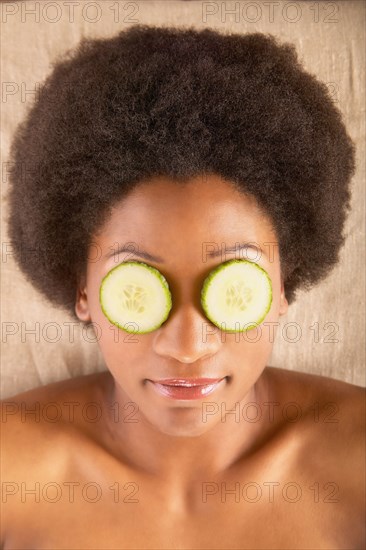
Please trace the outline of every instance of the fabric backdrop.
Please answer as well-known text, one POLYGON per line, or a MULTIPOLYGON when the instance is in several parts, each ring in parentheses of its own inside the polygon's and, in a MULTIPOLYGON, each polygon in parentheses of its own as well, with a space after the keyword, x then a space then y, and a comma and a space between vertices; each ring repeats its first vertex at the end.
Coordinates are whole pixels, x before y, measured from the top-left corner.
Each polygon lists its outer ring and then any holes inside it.
POLYGON ((1 324, 2 328, 1 379, 3 399, 38 385, 106 369, 93 332, 76 323, 63 312, 54 308, 29 284, 12 259, 6 228, 7 162, 10 144, 16 127, 33 103, 36 89, 51 70, 50 64, 60 54, 77 45, 82 36, 109 37, 136 23, 203 28, 208 27, 225 32, 262 32, 274 34, 281 40, 294 43, 304 67, 328 85, 334 100, 342 112, 349 133, 357 147, 357 172, 352 181, 352 211, 346 225, 347 240, 341 252, 339 264, 326 280, 310 291, 300 293, 285 317, 280 318, 280 326, 269 365, 324 375, 364 386, 365 343, 364 338, 365 316, 364 180, 365 126, 364 70, 365 64, 365 3, 361 1, 317 2, 308 1, 286 2, 203 2, 192 0, 122 2, 110 1, 66 3, 60 0, 51 2, 1 2, 2 97, 1 106, 2 139, 1 148, 2 255, 1 260, 1 324))

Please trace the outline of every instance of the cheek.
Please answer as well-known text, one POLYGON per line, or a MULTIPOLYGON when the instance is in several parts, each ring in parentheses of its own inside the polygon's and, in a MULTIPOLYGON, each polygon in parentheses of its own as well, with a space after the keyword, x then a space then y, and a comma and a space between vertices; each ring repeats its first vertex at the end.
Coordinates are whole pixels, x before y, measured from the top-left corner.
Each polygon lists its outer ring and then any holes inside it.
POLYGON ((124 364, 133 368, 137 365, 142 365, 147 356, 147 353, 151 346, 151 342, 148 335, 141 336, 137 334, 129 333, 113 325, 104 315, 102 311, 96 321, 98 323, 101 336, 98 343, 107 366, 112 370, 115 366, 119 367, 124 364))
POLYGON ((271 280, 272 288, 272 303, 269 311, 264 321, 276 321, 279 317, 281 297, 281 276, 280 267, 279 263, 271 263, 266 269, 269 276, 271 280))
POLYGON ((115 363, 121 363, 121 359, 128 357, 129 353, 136 348, 136 344, 137 336, 126 332, 111 323, 103 312, 99 300, 99 284, 95 281, 91 281, 87 289, 88 297, 88 305, 90 316, 95 328, 95 332, 98 333, 98 344, 108 368, 115 363))
POLYGON ((273 338, 270 337, 268 325, 264 325, 265 319, 261 325, 248 331, 234 334, 226 334, 223 339, 223 344, 225 351, 225 355, 229 360, 233 368, 233 375, 238 368, 247 376, 249 372, 255 373, 265 367, 267 361, 272 351, 273 343, 273 338))
POLYGON ((90 315, 92 320, 95 325, 95 332, 98 333, 98 345, 100 349, 107 367, 112 374, 118 379, 124 379, 125 384, 131 372, 137 374, 143 372, 147 358, 151 349, 151 338, 147 335, 140 335, 127 332, 119 328, 110 322, 103 312, 99 300, 99 286, 95 283, 88 288, 88 302, 90 315))
POLYGON ((270 309, 260 326, 261 332, 261 337, 259 343, 263 352, 267 351, 268 355, 271 353, 279 324, 281 297, 281 277, 279 265, 276 265, 276 267, 267 271, 271 279, 272 287, 272 301, 270 309))
POLYGON ((222 340, 234 362, 237 362, 238 357, 242 365, 246 365, 251 369, 262 369, 271 354, 279 322, 279 316, 281 293, 281 286, 280 269, 269 269, 267 265, 266 269, 271 279, 272 287, 272 301, 270 309, 260 325, 257 327, 245 332, 233 334, 225 334, 222 340))

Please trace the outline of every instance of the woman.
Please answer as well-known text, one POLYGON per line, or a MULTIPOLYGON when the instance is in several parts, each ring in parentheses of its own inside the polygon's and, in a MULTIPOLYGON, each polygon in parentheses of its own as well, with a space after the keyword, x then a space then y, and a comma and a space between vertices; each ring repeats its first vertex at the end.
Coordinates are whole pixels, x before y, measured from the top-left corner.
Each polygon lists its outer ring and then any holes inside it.
POLYGON ((137 25, 111 39, 82 41, 77 50, 56 64, 31 112, 18 130, 12 149, 9 233, 19 266, 39 291, 87 326, 94 326, 108 371, 31 389, 3 403, 3 548, 262 548, 361 548, 365 542, 363 492, 364 389, 344 382, 267 366, 279 317, 285 314, 299 287, 308 288, 323 279, 337 263, 350 196, 349 184, 355 168, 354 147, 324 84, 301 68, 293 45, 279 44, 271 34, 222 35, 212 30, 161 28, 137 25), (146 298, 152 288, 155 302, 146 298))

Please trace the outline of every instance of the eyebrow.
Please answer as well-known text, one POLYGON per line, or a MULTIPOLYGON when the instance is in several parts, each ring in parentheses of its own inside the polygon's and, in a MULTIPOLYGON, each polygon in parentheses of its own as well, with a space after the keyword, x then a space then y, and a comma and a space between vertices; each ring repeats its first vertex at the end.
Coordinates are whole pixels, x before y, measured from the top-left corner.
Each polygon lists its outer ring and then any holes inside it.
MULTIPOLYGON (((131 249, 129 246, 123 245, 115 249, 105 255, 105 258, 108 258, 127 252, 131 255, 143 258, 149 261, 152 261, 158 263, 165 264, 165 262, 162 258, 153 255, 141 249, 131 249)), ((262 254, 264 253, 262 249, 258 247, 251 243, 235 243, 235 245, 232 245, 223 249, 205 252, 206 257, 213 258, 233 252, 237 252, 244 249, 251 249, 262 254)), ((221 243, 222 245, 225 243, 221 243)))

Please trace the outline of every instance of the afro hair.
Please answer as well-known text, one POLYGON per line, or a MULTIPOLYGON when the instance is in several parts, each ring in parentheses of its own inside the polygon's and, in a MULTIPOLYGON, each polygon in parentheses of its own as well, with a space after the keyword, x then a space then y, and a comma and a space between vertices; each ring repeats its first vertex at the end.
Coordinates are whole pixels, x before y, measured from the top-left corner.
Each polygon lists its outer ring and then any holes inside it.
POLYGON ((282 272, 287 300, 291 304, 298 288, 308 289, 324 278, 339 261, 339 251, 345 240, 343 228, 350 205, 350 182, 355 170, 355 147, 345 128, 340 111, 336 108, 326 85, 302 68, 293 44, 279 42, 273 35, 260 33, 240 34, 223 34, 211 29, 160 27, 136 24, 108 39, 82 39, 76 49, 67 52, 55 62, 25 120, 18 126, 10 151, 8 231, 15 259, 27 278, 51 303, 66 310, 76 319, 75 308, 76 289, 86 269, 89 245, 107 218, 112 206, 148 177, 165 175, 180 183, 199 174, 214 173, 229 181, 243 193, 252 195, 270 219, 278 237, 282 272))

